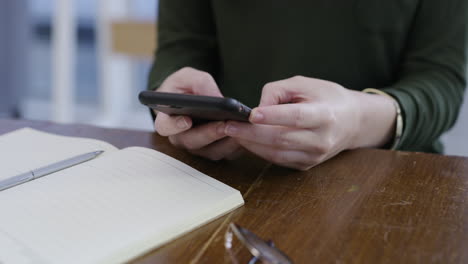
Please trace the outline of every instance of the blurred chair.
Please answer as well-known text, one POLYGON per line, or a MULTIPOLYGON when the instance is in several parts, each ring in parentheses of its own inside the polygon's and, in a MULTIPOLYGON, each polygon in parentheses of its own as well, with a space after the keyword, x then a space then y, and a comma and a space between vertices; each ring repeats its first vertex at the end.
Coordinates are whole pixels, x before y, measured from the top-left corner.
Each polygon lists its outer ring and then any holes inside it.
POLYGON ((134 58, 148 57, 149 61, 154 50, 154 36, 155 32, 151 23, 139 22, 132 20, 132 16, 126 0, 100 0, 98 5, 97 20, 98 61, 99 75, 98 85, 100 90, 100 113, 94 122, 96 124, 114 127, 137 127, 146 122, 137 122, 133 124, 141 114, 132 110, 132 104, 137 100, 137 96, 133 90, 136 85, 135 66, 135 62, 134 58))
POLYGON ((73 16, 77 7, 76 0, 62 0, 54 2, 53 36, 52 55, 53 59, 52 120, 59 122, 81 122, 110 127, 134 127, 139 125, 128 121, 133 119, 140 114, 133 112, 132 105, 137 99, 134 89, 136 85, 135 74, 135 65, 134 58, 147 57, 149 61, 154 50, 154 29, 153 23, 135 22, 132 18, 132 0, 102 0, 96 1, 96 16, 95 25, 96 31, 97 71, 98 101, 92 115, 88 115, 84 118, 78 118, 78 112, 83 109, 77 103, 74 97, 75 90, 80 88, 75 86, 75 40, 74 32, 76 27, 73 16))
POLYGON ((145 58, 152 59, 156 46, 156 26, 154 23, 128 20, 122 20, 120 21, 114 21, 111 26, 112 36, 112 48, 113 52, 133 57, 145 58))

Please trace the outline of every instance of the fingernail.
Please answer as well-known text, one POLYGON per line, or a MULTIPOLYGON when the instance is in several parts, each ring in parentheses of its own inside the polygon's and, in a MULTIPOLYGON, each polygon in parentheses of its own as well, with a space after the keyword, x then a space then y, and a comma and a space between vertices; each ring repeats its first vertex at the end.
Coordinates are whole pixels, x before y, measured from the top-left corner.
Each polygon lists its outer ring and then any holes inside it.
POLYGON ((252 114, 251 121, 256 122, 258 122, 264 119, 264 115, 260 112, 258 110, 254 110, 252 114))
POLYGON ((225 126, 223 122, 222 121, 219 125, 218 123, 217 129, 217 133, 220 135, 224 135, 225 133, 225 126))
POLYGON ((189 127, 189 125, 185 118, 183 117, 179 117, 177 120, 177 125, 180 129, 184 129, 189 127))
POLYGON ((238 128, 235 126, 231 124, 230 124, 226 126, 225 133, 229 135, 234 135, 238 132, 238 128))

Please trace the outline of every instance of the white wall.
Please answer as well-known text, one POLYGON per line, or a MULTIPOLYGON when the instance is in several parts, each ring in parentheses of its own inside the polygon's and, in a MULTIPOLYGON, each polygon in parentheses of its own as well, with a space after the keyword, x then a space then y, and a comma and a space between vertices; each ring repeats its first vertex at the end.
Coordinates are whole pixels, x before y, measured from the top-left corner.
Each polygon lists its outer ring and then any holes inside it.
POLYGON ((458 120, 453 129, 446 133, 442 138, 445 145, 445 154, 450 155, 468 156, 468 90, 465 94, 464 103, 461 110, 458 120))

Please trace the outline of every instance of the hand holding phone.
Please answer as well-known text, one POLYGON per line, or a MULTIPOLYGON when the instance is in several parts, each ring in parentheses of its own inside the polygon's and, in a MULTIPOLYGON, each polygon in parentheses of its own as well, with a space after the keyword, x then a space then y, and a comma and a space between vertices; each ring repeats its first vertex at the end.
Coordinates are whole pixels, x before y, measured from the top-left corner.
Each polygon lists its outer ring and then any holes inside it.
MULTIPOLYGON (((221 121, 214 122, 193 126, 193 121, 189 116, 181 115, 169 115, 161 111, 157 116, 155 122, 155 130, 162 136, 166 136, 173 145, 187 150, 193 154, 213 160, 227 159, 231 159, 237 156, 242 152, 242 148, 234 139, 227 137, 224 132, 225 122, 221 121)), ((208 73, 191 68, 184 68, 168 76, 158 89, 158 92, 186 94, 223 98, 215 81, 208 73)))

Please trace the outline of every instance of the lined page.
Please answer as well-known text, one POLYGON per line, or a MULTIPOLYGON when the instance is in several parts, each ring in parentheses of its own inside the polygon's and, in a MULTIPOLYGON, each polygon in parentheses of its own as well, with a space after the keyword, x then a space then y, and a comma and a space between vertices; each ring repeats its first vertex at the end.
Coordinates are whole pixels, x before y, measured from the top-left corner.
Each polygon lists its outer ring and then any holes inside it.
POLYGON ((127 261, 179 236, 243 204, 243 199, 238 191, 197 171, 178 161, 159 152, 143 148, 128 148, 22 185, 0 192, 0 262, 11 263, 119 263, 127 261))
POLYGON ((82 154, 94 151, 101 150, 108 152, 118 150, 115 147, 105 142, 92 139, 61 136, 43 132, 29 128, 24 128, 0 136, 0 180, 42 167, 56 162, 82 154))

